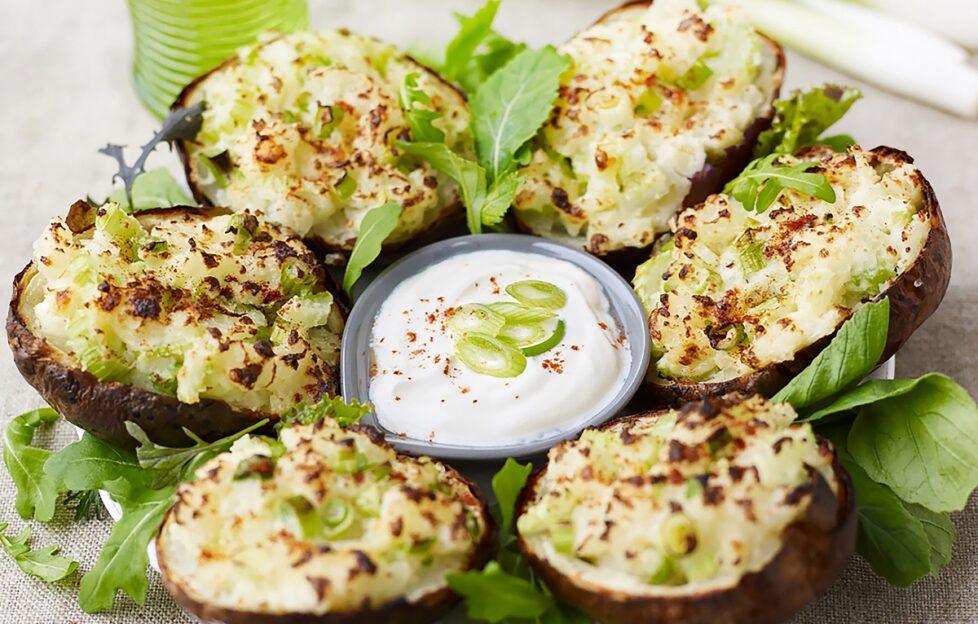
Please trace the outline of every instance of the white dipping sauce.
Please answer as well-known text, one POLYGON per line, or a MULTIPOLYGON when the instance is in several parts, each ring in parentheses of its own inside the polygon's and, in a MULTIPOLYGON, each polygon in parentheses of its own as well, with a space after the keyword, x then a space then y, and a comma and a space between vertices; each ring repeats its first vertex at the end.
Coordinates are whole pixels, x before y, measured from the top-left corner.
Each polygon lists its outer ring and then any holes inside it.
POLYGON ((499 250, 487 250, 458 255, 433 265, 399 284, 379 309, 372 329, 370 398, 382 427, 403 437, 469 446, 494 446, 526 442, 579 426, 606 405, 623 385, 631 360, 629 345, 611 313, 609 301, 595 278, 572 263, 530 253, 499 250), (567 295, 566 305, 556 312, 565 324, 565 337, 556 347, 540 355, 528 357, 525 371, 516 377, 500 378, 474 372, 454 356, 455 338, 446 323, 451 310, 465 304, 514 300, 504 291, 507 285, 526 279, 546 280, 562 289, 567 295))

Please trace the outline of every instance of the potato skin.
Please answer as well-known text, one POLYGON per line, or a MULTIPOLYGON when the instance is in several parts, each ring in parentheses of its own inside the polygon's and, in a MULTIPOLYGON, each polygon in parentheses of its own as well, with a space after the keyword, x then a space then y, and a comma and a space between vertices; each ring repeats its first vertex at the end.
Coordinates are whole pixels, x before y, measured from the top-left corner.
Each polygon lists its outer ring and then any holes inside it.
MULTIPOLYGON (((396 243, 387 243, 383 245, 382 256, 392 260, 401 255, 442 239, 469 233, 465 223, 465 216, 461 201, 459 198, 456 202, 442 207, 441 212, 428 228, 411 239, 396 243)), ((174 141, 174 146, 184 170, 185 177, 194 199, 201 206, 209 207, 214 205, 199 186, 193 162, 187 149, 187 141, 174 141)), ((238 56, 231 56, 209 71, 195 78, 182 89, 171 106, 171 112, 186 107, 196 90, 207 77, 239 62, 238 56)), ((318 236, 312 235, 305 237, 306 244, 321 257, 325 257, 330 254, 340 254, 346 256, 352 251, 355 240, 350 240, 348 245, 338 246, 329 243, 318 236)), ((448 81, 437 71, 418 61, 413 57, 406 55, 409 60, 417 65, 419 69, 426 72, 445 84, 458 94, 464 103, 468 101, 465 93, 456 85, 448 81)))
MULTIPOLYGON (((636 622, 668 622, 672 624, 772 624, 783 622, 827 589, 841 573, 855 549, 857 521, 854 490, 850 478, 836 458, 833 462, 833 470, 840 487, 838 499, 820 473, 813 477, 815 490, 805 516, 783 530, 781 550, 758 572, 744 574, 736 586, 726 589, 666 597, 634 596, 597 587, 580 585, 563 575, 544 558, 532 550, 516 528, 520 550, 555 595, 603 624, 632 624, 636 622)), ((547 468, 545 464, 530 477, 517 502, 517 518, 521 515, 534 497, 536 489, 547 468)), ((632 419, 654 416, 660 412, 648 412, 623 418, 632 419)), ((602 430, 623 419, 618 419, 602 425, 602 430)))
MULTIPOLYGON (((895 280, 889 288, 871 301, 889 298, 890 311, 887 341, 879 363, 883 363, 895 354, 909 338, 938 308, 946 292, 951 275, 952 251, 946 225, 934 190, 925 177, 917 170, 916 176, 931 223, 931 229, 916 262, 895 280)), ((688 382, 673 380, 665 384, 645 383, 639 391, 632 405, 643 409, 672 406, 736 391, 772 396, 813 361, 834 337, 834 333, 819 340, 798 352, 792 360, 778 363, 731 380, 715 383, 688 382)), ((870 151, 881 163, 912 164, 914 159, 903 151, 880 145, 870 151)), ((825 146, 817 146, 803 149, 798 155, 817 158, 831 154, 831 149, 825 146)))
MULTIPOLYGON (((114 445, 131 448, 136 444, 125 429, 125 421, 132 421, 141 427, 153 441, 166 446, 184 446, 193 442, 181 430, 186 427, 205 440, 215 440, 237 432, 263 419, 269 419, 269 429, 279 416, 234 408, 220 400, 202 399, 196 404, 181 403, 177 398, 119 382, 103 381, 78 367, 77 363, 43 338, 31 332, 20 310, 22 296, 33 271, 31 262, 14 279, 6 326, 8 341, 16 366, 27 382, 53 407, 71 423, 114 445)), ((191 212, 205 216, 227 214, 224 209, 201 209, 187 206, 143 211, 136 216, 164 217, 168 214, 191 212)), ((330 394, 338 392, 338 378, 330 394)))
MULTIPOLYGON (((708 163, 691 178, 691 188, 682 203, 682 208, 698 204, 711 194, 720 192, 726 183, 737 176, 752 159, 753 150, 759 135, 771 125, 775 112, 773 103, 778 98, 783 81, 786 61, 783 48, 775 41, 762 34, 761 38, 775 51, 777 58, 776 84, 766 113, 747 127, 740 142, 727 148, 722 158, 716 162, 708 163)), ((652 245, 639 248, 625 248, 611 251, 604 254, 597 254, 617 271, 627 280, 631 280, 637 266, 648 259, 652 245)), ((632 0, 605 13, 595 21, 594 26, 614 17, 619 13, 637 7, 650 7, 654 0, 632 0)), ((514 211, 514 219, 518 230, 527 233, 532 233, 530 229, 520 222, 514 211)))
MULTIPOLYGON (((403 598, 390 601, 377 607, 360 611, 316 615, 305 613, 281 613, 275 614, 224 608, 207 604, 193 598, 179 585, 173 582, 168 570, 166 560, 157 540, 156 551, 164 584, 176 602, 202 621, 215 624, 422 624, 435 621, 446 614, 458 603, 459 597, 446 586, 423 596, 420 600, 409 602, 403 598)), ((480 502, 481 513, 486 530, 467 564, 466 570, 481 569, 494 555, 497 529, 484 495, 476 484, 451 467, 447 466, 454 479, 471 490, 480 502)), ((382 435, 376 428, 364 425, 352 425, 356 430, 367 433, 376 443, 388 446, 382 435)), ((165 524, 173 511, 172 507, 161 525, 165 524)))

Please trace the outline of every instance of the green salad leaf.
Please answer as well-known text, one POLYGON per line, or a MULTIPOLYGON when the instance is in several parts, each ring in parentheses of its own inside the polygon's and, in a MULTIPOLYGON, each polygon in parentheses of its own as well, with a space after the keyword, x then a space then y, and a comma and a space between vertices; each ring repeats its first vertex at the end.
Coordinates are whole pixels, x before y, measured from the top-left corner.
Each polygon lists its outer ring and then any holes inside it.
POLYGON ((917 381, 910 392, 863 406, 854 421, 848 439, 848 448, 853 457, 872 479, 886 485, 905 501, 918 504, 937 512, 962 510, 970 495, 978 486, 978 407, 965 390, 946 376, 933 374, 917 381))
POLYGON ((3 440, 3 461, 17 489, 16 502, 16 509, 21 518, 48 522, 53 518, 58 497, 64 490, 64 485, 59 480, 44 472, 43 467, 48 458, 52 455, 51 451, 32 446, 35 431, 43 425, 52 423, 58 420, 59 414, 51 408, 42 408, 25 413, 13 419, 6 427, 3 440))
POLYGON ((154 443, 137 424, 131 421, 125 423, 127 431, 139 444, 136 450, 136 455, 141 467, 156 472, 151 487, 155 489, 162 489, 188 477, 194 468, 217 454, 227 450, 237 440, 251 432, 261 428, 269 422, 266 418, 238 432, 213 442, 206 442, 187 428, 183 428, 183 432, 195 443, 190 447, 168 447, 154 443))
POLYGON ((312 404, 302 402, 291 409, 282 416, 280 422, 285 425, 294 424, 311 425, 327 417, 333 418, 342 428, 356 423, 374 408, 368 403, 361 403, 354 399, 349 402, 338 396, 334 397, 324 396, 319 402, 312 404))
POLYGON ((418 84, 419 73, 409 73, 404 79, 400 95, 400 103, 405 109, 412 140, 420 142, 443 142, 445 137, 444 133, 433 125, 433 121, 443 116, 440 112, 420 107, 416 107, 415 104, 431 104, 431 98, 418 84))
POLYGON ((928 539, 930 551, 930 568, 929 575, 936 576, 942 568, 951 561, 953 544, 956 538, 956 532, 948 512, 934 512, 922 506, 911 503, 905 503, 905 507, 921 524, 928 539))
POLYGON ((797 410, 808 408, 828 399, 858 383, 877 366, 886 344, 889 318, 889 302, 887 298, 878 302, 862 305, 842 327, 830 343, 809 365, 774 396, 772 400, 790 403, 797 410))
POLYGON ((4 533, 8 527, 8 523, 0 523, 0 545, 24 572, 47 582, 55 582, 70 576, 78 568, 78 563, 58 554, 60 547, 53 545, 36 550, 32 550, 28 543, 32 531, 30 526, 25 527, 16 537, 8 537, 4 533))
MULTIPOLYGON (((157 168, 140 174, 135 178, 131 191, 131 211, 137 211, 156 208, 191 205, 195 203, 185 192, 169 170, 162 168, 157 168)), ((117 188, 108 196, 106 201, 114 201, 125 207, 128 203, 125 188, 117 188)))
POLYGON ((534 136, 550 115, 557 95, 560 78, 570 65, 569 58, 559 54, 551 45, 542 48, 525 50, 496 72, 479 88, 470 104, 473 120, 472 127, 480 164, 486 171, 487 180, 490 184, 516 166, 515 158, 519 149, 534 136))
POLYGON ((814 167, 819 167, 820 163, 813 161, 802 162, 792 165, 784 165, 779 163, 780 154, 772 154, 753 161, 733 180, 726 185, 723 192, 733 197, 743 204, 745 210, 752 212, 763 213, 777 200, 784 191, 790 189, 829 202, 835 202, 836 198, 834 189, 823 174, 807 171, 814 167))
POLYGON ((754 149, 754 157, 759 158, 772 154, 792 154, 802 147, 820 144, 830 145, 834 151, 842 151, 856 141, 852 137, 841 135, 830 137, 821 137, 823 133, 845 115, 851 107, 862 95, 858 88, 830 85, 804 90, 796 90, 787 98, 775 102, 775 117, 770 128, 760 134, 754 149))
POLYGON ((446 577, 450 588, 463 597, 468 618, 493 624, 518 618, 532 620, 540 617, 556 606, 552 596, 542 592, 529 580, 506 573, 496 561, 490 561, 483 570, 450 574, 446 577))
POLYGON ((522 181, 518 173, 511 170, 496 179, 487 193, 480 210, 482 225, 493 226, 500 224, 504 219, 521 185, 522 181))
POLYGON ((76 492, 98 490, 107 482, 122 478, 131 484, 149 487, 152 481, 153 474, 140 466, 136 455, 131 451, 117 447, 85 433, 79 441, 71 444, 50 456, 43 466, 44 473, 61 482, 70 490, 76 492))
POLYGON ((113 607, 117 592, 121 590, 131 597, 139 605, 144 604, 148 585, 146 570, 148 559, 147 547, 157 532, 166 513, 172 505, 175 486, 170 486, 159 489, 148 489, 131 485, 124 479, 118 479, 104 484, 105 488, 120 505, 123 511, 121 519, 115 523, 94 567, 81 578, 79 604, 87 614, 104 611, 113 607))
POLYGON ((492 487, 498 504, 501 521, 501 528, 508 533, 512 532, 516 501, 527 480, 533 469, 532 463, 522 464, 509 457, 502 467, 492 478, 492 487))
POLYGON ((492 25, 502 0, 488 0, 485 5, 470 17, 459 17, 460 27, 459 31, 447 46, 441 71, 445 78, 452 82, 462 83, 476 51, 492 30, 492 25))
MULTIPOLYGON (((401 206, 394 202, 388 202, 367 212, 362 219, 355 244, 346 267, 343 282, 343 288, 348 294, 352 292, 352 288, 362 275, 362 271, 379 257, 383 243, 396 228, 399 222, 402 210, 401 206)), ((440 142, 433 145, 445 145, 440 142)))
POLYGON ((413 143, 399 142, 396 146, 407 154, 424 160, 437 170, 447 176, 458 185, 467 214, 467 224, 470 232, 479 234, 482 230, 482 210, 486 200, 487 186, 485 170, 475 162, 456 153, 443 143, 413 143))

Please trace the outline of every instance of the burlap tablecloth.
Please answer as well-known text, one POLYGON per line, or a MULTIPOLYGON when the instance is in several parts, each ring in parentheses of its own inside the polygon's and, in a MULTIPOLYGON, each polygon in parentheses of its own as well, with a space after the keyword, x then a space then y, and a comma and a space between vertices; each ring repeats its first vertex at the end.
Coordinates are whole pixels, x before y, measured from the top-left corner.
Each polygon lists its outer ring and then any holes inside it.
MULTIPOLYGON (((0 178, 0 301, 9 300, 9 280, 29 259, 31 246, 51 214, 63 213, 72 201, 89 193, 96 197, 107 194, 114 164, 95 151, 109 141, 139 145, 149 137, 156 123, 137 103, 129 79, 131 44, 125 3, 120 0, 82 3, 70 0, 6 0, 0 28, 0 178)), ((913 338, 898 357, 898 374, 906 377, 937 370, 951 375, 978 396, 978 202, 972 199, 978 179, 974 151, 978 145, 978 126, 888 95, 863 85, 867 96, 838 128, 856 136, 867 148, 886 143, 912 153, 941 198, 954 246, 955 259, 952 286, 939 312, 913 338)), ((895 589, 876 577, 865 563, 855 558, 840 580, 795 620, 799 623, 833 624, 886 621, 890 624, 978 622, 978 499, 973 498, 968 510, 954 516, 958 537, 951 565, 938 578, 928 578, 907 589, 895 589)), ((75 602, 79 575, 53 586, 30 579, 0 552, 0 623, 33 624, 108 622, 192 622, 168 597, 157 575, 151 572, 147 604, 141 608, 123 597, 111 613, 93 617, 80 611, 75 602)), ((310 0, 313 26, 320 28, 345 26, 403 44, 427 38, 442 39, 455 29, 450 10, 473 11, 478 2, 435 0, 310 0)), ((596 0, 508 0, 501 12, 498 27, 508 35, 535 43, 560 42, 616 2, 596 0)), ((47 527, 36 526, 36 544, 58 543, 86 569, 90 568, 111 527, 110 520, 92 520, 76 525, 63 516, 47 527)), ((42 402, 15 370, 5 340, 0 357, 0 424, 42 402)), ((788 62, 788 87, 844 78, 793 55, 788 62)), ((14 489, 5 471, 0 471, 0 521, 23 527, 14 510, 14 489)), ((60 426, 42 436, 44 442, 58 447, 73 439, 69 427, 60 426)), ((163 152, 150 162, 175 164, 175 158, 163 152)))

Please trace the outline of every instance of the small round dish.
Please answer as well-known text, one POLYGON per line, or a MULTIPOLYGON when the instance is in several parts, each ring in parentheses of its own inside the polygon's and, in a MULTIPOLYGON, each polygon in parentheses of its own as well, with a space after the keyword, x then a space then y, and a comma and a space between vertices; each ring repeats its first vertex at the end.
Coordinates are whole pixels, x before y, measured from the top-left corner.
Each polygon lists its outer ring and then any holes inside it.
POLYGON ((619 414, 637 391, 645 376, 650 357, 649 341, 644 310, 629 284, 607 264, 582 251, 562 244, 532 236, 509 234, 483 234, 465 236, 444 240, 424 247, 401 258, 381 273, 358 297, 349 315, 342 341, 341 368, 342 394, 348 400, 355 399, 365 403, 369 398, 370 370, 370 344, 374 321, 382 305, 394 289, 406 279, 435 264, 455 256, 479 251, 498 250, 528 253, 568 262, 585 271, 599 283, 610 305, 612 314, 629 345, 631 356, 625 377, 617 393, 599 410, 565 429, 527 442, 489 446, 474 446, 443 443, 406 437, 384 430, 374 413, 365 416, 363 422, 376 426, 383 431, 387 440, 401 451, 448 459, 485 460, 530 456, 544 452, 560 441, 576 436, 582 429, 599 424, 619 414))

